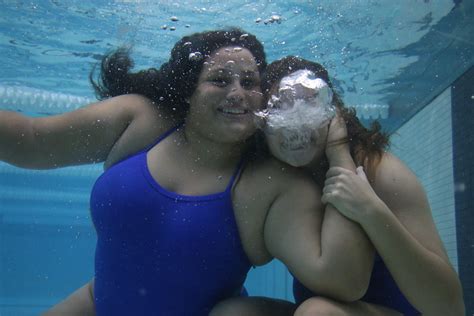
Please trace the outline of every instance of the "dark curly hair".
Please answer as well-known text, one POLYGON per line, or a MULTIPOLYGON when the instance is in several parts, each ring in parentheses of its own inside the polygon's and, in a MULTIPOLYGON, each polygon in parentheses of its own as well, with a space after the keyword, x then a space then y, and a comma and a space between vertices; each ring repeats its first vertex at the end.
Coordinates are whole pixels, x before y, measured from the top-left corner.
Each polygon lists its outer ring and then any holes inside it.
MULTIPOLYGON (((326 69, 318 63, 293 56, 287 56, 268 65, 262 80, 262 89, 268 99, 270 88, 284 77, 298 70, 305 69, 312 71, 318 77, 324 80, 334 92, 333 103, 341 114, 347 126, 348 134, 348 139, 340 142, 348 141, 349 143, 351 154, 357 165, 363 165, 366 169, 373 180, 375 169, 384 151, 389 145, 389 139, 388 134, 382 131, 381 126, 378 121, 373 122, 370 128, 366 128, 357 117, 355 109, 345 107, 343 102, 334 89, 326 69)), ((325 173, 329 165, 327 159, 321 162, 321 167, 325 173)))
POLYGON ((115 96, 134 93, 144 95, 157 104, 162 105, 164 109, 177 118, 184 119, 190 105, 185 100, 191 96, 196 87, 199 75, 202 69, 205 59, 215 51, 223 47, 236 46, 248 49, 255 58, 261 74, 267 65, 263 46, 255 36, 237 28, 226 29, 201 32, 185 36, 174 45, 169 60, 158 69, 152 68, 134 73, 130 72, 134 65, 133 61, 130 56, 130 49, 122 47, 108 54, 102 59, 98 75, 94 68, 89 77, 98 98, 103 99, 115 96))

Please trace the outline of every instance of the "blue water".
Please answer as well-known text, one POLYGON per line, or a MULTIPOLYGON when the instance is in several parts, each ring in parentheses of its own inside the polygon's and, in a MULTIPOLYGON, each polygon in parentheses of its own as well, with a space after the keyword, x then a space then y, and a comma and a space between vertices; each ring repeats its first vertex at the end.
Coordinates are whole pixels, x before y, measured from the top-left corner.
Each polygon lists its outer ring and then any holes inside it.
MULTIPOLYGON (((474 1, 430 0, 373 1, 369 0, 277 1, 228 1, 218 4, 214 1, 148 1, 132 0, 100 1, 84 0, 0 1, 0 108, 27 112, 33 115, 45 115, 67 111, 81 105, 73 102, 56 102, 54 106, 47 106, 51 93, 58 93, 92 99, 93 94, 87 79, 92 66, 108 51, 120 45, 132 45, 137 69, 159 65, 167 59, 172 45, 186 33, 229 26, 239 26, 256 35, 264 43, 269 62, 292 53, 324 64, 335 78, 334 82, 347 104, 363 109, 368 105, 390 105, 389 116, 380 121, 387 130, 396 131, 424 106, 446 89, 457 78, 474 64, 474 55, 472 42, 474 1), (277 15, 281 23, 268 20, 277 15), (4 87, 15 87, 9 95, 4 87), (34 91, 27 96, 20 91, 34 91), (174 15, 179 21, 170 21, 174 15), (35 93, 44 97, 31 97, 35 93)), ((0 315, 35 315, 63 298, 92 277, 95 236, 88 210, 88 199, 91 186, 101 171, 101 165, 94 165, 48 171, 28 171, 0 163, 0 315)), ((291 283, 284 267, 278 262, 251 272, 247 284, 250 294, 291 299, 291 283)))

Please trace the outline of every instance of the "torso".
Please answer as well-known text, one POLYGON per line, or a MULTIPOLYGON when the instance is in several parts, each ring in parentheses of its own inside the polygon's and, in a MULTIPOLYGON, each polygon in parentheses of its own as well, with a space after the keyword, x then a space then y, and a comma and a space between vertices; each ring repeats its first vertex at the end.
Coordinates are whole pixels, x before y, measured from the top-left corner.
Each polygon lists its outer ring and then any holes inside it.
MULTIPOLYGON (((279 188, 276 184, 277 180, 270 180, 278 176, 275 172, 278 162, 271 162, 267 161, 255 161, 244 164, 234 183, 232 190, 232 200, 235 219, 239 230, 241 243, 250 262, 255 266, 264 264, 273 259, 265 247, 263 230, 267 212, 272 202, 277 196, 279 188)), ((195 164, 176 152, 176 143, 180 141, 176 134, 172 134, 150 150, 147 157, 148 166, 153 177, 158 183, 169 190, 181 194, 199 196, 221 192, 225 189, 237 167, 238 161, 229 168, 219 170, 195 164)))
MULTIPOLYGON (((268 209, 276 197, 283 189, 282 185, 285 181, 285 167, 276 160, 266 159, 261 159, 245 165, 241 174, 237 177, 232 190, 232 199, 235 218, 240 234, 241 243, 252 265, 262 265, 273 259, 265 248, 264 235, 264 224, 268 209)), ((188 195, 205 195, 220 192, 225 188, 237 165, 233 165, 225 170, 214 170, 211 166, 206 169, 179 157, 176 152, 176 145, 177 137, 172 134, 149 150, 147 157, 147 163, 151 174, 156 181, 165 188, 176 193, 188 195)), ((150 109, 145 108, 143 113, 139 113, 137 121, 140 120, 140 128, 127 130, 117 142, 105 163, 106 169, 120 161, 150 145, 162 134, 171 128, 177 122, 161 114, 159 109, 150 104, 150 109)))

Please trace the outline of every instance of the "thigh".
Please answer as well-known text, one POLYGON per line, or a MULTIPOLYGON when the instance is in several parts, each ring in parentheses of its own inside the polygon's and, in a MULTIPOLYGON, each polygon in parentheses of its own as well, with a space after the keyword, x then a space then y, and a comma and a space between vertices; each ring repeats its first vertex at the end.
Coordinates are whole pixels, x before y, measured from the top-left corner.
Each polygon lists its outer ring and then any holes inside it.
POLYGON ((344 303, 321 297, 314 297, 305 301, 300 305, 298 307, 294 315, 297 316, 367 316, 404 316, 397 311, 378 305, 367 303, 362 301, 358 301, 350 303, 344 303))
POLYGON ((217 304, 212 310, 209 316, 240 316, 244 315, 249 316, 292 316, 296 308, 296 305, 288 301, 274 299, 263 297, 235 297, 223 301, 217 304))
POLYGON ((65 299, 41 315, 42 316, 62 316, 66 315, 71 316, 95 316, 95 309, 93 295, 92 293, 93 281, 91 281, 75 291, 65 299))

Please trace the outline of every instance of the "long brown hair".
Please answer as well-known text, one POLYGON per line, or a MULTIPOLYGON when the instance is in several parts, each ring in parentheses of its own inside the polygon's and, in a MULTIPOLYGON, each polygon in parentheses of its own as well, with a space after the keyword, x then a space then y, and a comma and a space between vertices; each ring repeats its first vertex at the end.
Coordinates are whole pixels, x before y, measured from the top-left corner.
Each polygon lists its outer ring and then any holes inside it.
MULTIPOLYGON (((374 121, 370 128, 366 128, 360 121, 356 115, 355 109, 346 107, 343 102, 334 89, 326 69, 318 63, 293 56, 287 56, 268 65, 262 80, 262 88, 268 100, 270 90, 273 85, 278 82, 284 77, 298 70, 305 69, 312 71, 318 77, 324 80, 333 91, 333 104, 343 118, 346 124, 348 133, 348 139, 340 141, 345 141, 349 142, 350 151, 356 165, 363 165, 370 179, 374 179, 375 171, 384 151, 389 145, 389 139, 388 134, 382 131, 379 121, 374 121)), ((321 163, 321 173, 325 172, 330 167, 326 157, 321 163)))

